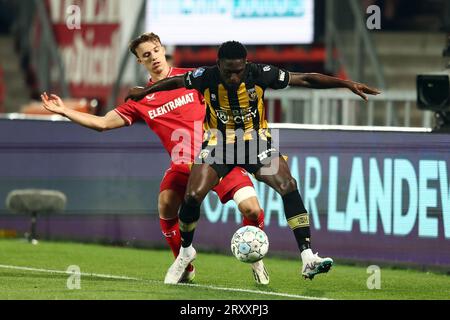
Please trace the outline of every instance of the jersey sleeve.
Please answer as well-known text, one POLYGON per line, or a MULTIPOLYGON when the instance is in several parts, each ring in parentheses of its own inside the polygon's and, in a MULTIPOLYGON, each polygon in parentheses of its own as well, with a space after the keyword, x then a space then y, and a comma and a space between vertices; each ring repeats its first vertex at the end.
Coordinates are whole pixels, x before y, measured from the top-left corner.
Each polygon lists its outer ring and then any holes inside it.
POLYGON ((120 105, 114 109, 115 112, 124 119, 127 125, 129 126, 139 119, 138 112, 136 112, 136 102, 130 99, 128 101, 120 105))
POLYGON ((203 92, 204 86, 204 84, 206 80, 206 70, 203 66, 194 70, 188 72, 184 74, 184 79, 185 87, 188 89, 195 89, 199 91, 199 92, 203 92))
POLYGON ((289 83, 289 79, 290 75, 288 71, 285 70, 272 65, 258 64, 256 68, 258 74, 257 81, 263 88, 282 89, 286 88, 289 83))

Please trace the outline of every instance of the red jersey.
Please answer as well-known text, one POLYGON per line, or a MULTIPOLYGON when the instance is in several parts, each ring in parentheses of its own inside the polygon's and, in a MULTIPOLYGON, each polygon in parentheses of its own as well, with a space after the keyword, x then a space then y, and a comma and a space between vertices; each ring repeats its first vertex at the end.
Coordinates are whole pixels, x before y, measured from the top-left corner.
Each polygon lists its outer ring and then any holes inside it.
MULTIPOLYGON (((199 92, 193 89, 180 88, 174 90, 157 92, 148 95, 138 102, 132 101, 131 99, 119 106, 115 110, 126 122, 129 126, 139 118, 143 119, 147 124, 159 137, 164 147, 171 157, 172 162, 177 163, 192 163, 195 155, 197 154, 201 147, 203 135, 203 122, 205 115, 205 107, 203 103, 203 98, 199 92)), ((193 69, 171 68, 167 77, 183 74, 193 69)), ((150 79, 148 85, 154 84, 150 79)))

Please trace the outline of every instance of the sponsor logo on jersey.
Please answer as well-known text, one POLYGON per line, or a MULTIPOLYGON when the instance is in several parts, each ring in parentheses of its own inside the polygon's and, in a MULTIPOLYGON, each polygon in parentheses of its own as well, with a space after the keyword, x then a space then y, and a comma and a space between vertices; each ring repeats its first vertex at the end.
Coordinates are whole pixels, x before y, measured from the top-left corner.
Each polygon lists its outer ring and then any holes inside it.
POLYGON ((241 124, 250 121, 257 116, 258 112, 257 108, 248 108, 234 109, 230 107, 231 110, 227 113, 227 111, 223 110, 216 110, 216 115, 219 120, 224 124, 227 124, 230 120, 231 119, 237 124, 241 124))
POLYGON ((147 101, 151 101, 157 99, 155 97, 155 93, 154 93, 150 95, 147 95, 146 97, 147 101))
POLYGON ((255 88, 252 88, 248 90, 247 91, 249 98, 250 101, 256 101, 258 97, 256 92, 255 88))
POLYGON ((267 65, 263 67, 263 71, 266 72, 270 71, 271 69, 272 68, 268 65, 267 65))
POLYGON ((148 111, 148 112, 150 119, 153 119, 157 117, 162 116, 178 108, 187 104, 195 102, 194 99, 194 94, 192 93, 188 93, 173 100, 155 109, 148 111))
POLYGON ((283 82, 285 79, 286 72, 281 70, 279 72, 279 81, 283 82))
POLYGON ((196 68, 198 69, 194 70, 192 74, 194 78, 200 77, 204 72, 206 70, 203 68, 196 68))
POLYGON ((227 111, 220 110, 216 110, 216 113, 217 117, 221 122, 225 124, 228 123, 229 118, 226 112, 227 111))
POLYGON ((232 110, 233 120, 236 124, 246 123, 244 122, 250 121, 257 116, 258 111, 256 108, 252 109, 253 108, 245 108, 247 109, 240 108, 242 109, 232 110))

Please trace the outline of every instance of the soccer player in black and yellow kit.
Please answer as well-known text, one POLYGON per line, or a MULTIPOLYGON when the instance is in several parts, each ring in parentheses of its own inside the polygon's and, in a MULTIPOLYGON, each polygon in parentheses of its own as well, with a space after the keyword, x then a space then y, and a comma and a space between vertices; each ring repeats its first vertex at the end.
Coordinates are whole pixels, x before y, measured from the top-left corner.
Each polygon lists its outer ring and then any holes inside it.
POLYGON ((240 42, 229 41, 222 44, 218 52, 217 66, 199 68, 183 75, 162 80, 147 88, 132 88, 128 97, 137 100, 157 91, 170 90, 182 87, 198 90, 204 96, 206 107, 203 147, 192 167, 184 200, 179 214, 182 248, 179 255, 166 274, 165 283, 178 283, 186 266, 196 258, 196 252, 192 245, 195 228, 200 216, 200 206, 207 193, 232 169, 238 165, 254 175, 257 180, 262 181, 274 189, 281 195, 288 224, 293 232, 300 251, 303 264, 301 272, 304 277, 311 279, 317 274, 327 272, 333 264, 332 258, 321 258, 311 250, 309 217, 287 163, 273 144, 264 111, 264 92, 267 88, 280 89, 292 86, 321 89, 330 88, 347 88, 367 101, 367 94, 375 95, 381 92, 363 84, 314 73, 294 73, 269 65, 251 63, 246 61, 247 53, 246 49, 240 42))

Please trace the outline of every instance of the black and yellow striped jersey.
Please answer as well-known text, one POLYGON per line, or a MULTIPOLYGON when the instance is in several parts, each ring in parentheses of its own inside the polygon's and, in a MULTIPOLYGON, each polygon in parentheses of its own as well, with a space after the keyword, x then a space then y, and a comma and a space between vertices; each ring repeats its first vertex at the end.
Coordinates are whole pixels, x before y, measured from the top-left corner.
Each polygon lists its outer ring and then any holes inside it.
POLYGON ((217 141, 216 131, 220 132, 225 139, 226 136, 226 143, 234 143, 238 137, 243 135, 243 140, 250 140, 255 136, 255 132, 263 139, 267 139, 270 135, 265 115, 264 104, 264 92, 267 88, 282 89, 288 86, 289 80, 289 72, 271 65, 247 63, 242 82, 237 88, 230 88, 221 81, 220 73, 217 66, 206 67, 202 67, 186 73, 184 77, 185 87, 189 89, 195 89, 202 93, 204 97, 206 106, 206 113, 204 121, 204 126, 205 136, 204 141, 208 140, 208 145, 215 145, 217 141))

